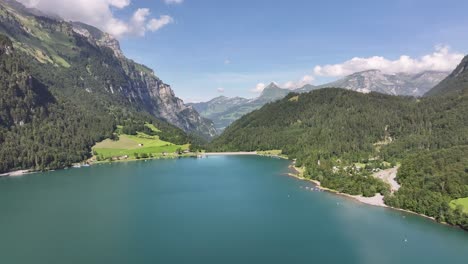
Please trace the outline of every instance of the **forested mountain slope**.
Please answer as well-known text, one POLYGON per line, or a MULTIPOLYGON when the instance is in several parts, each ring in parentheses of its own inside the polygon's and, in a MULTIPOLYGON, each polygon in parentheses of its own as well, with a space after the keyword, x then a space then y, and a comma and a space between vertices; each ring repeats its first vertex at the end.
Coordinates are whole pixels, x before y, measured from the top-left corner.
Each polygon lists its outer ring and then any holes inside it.
POLYGON ((231 123, 236 119, 240 117, 230 116, 225 114, 232 109, 236 109, 250 102, 251 100, 244 98, 238 97, 230 98, 223 96, 219 96, 207 102, 194 103, 188 104, 193 106, 195 110, 200 113, 203 117, 213 120, 215 126, 218 131, 219 132, 231 123))
POLYGON ((313 90, 330 87, 341 88, 365 93, 372 92, 377 92, 385 94, 396 95, 413 96, 418 97, 422 96, 431 89, 442 81, 449 74, 448 72, 430 71, 425 71, 415 74, 401 72, 391 74, 385 73, 379 70, 368 70, 366 71, 358 72, 342 78, 336 81, 330 83, 317 86, 306 86, 296 91, 299 92, 307 92, 313 90))
POLYGON ((460 211, 449 210, 448 201, 468 196, 468 163, 464 157, 468 156, 468 91, 459 96, 439 98, 435 97, 417 99, 410 97, 399 97, 375 93, 363 94, 347 90, 330 88, 318 90, 304 94, 289 94, 285 99, 269 104, 245 116, 228 127, 222 135, 211 143, 211 149, 219 151, 246 151, 280 149, 292 159, 297 159, 297 165, 307 167, 306 176, 321 181, 323 185, 346 193, 370 196, 378 192, 386 195, 389 204, 435 217, 439 220, 468 227, 467 216, 462 216, 460 211), (403 164, 398 179, 403 187, 392 197, 386 188, 368 174, 376 169, 384 169, 399 163, 403 164), (413 173, 410 168, 415 164, 422 166, 413 173))
POLYGON ((387 74, 379 70, 369 70, 352 74, 344 77, 336 81, 316 86, 307 84, 300 88, 293 90, 282 88, 273 83, 266 87, 261 95, 257 98, 249 100, 240 101, 235 98, 224 98, 223 102, 236 102, 236 105, 225 104, 230 107, 211 109, 215 111, 204 111, 207 105, 215 105, 220 101, 216 100, 194 104, 193 105, 200 113, 201 115, 214 121, 216 126, 220 131, 245 114, 257 109, 267 103, 276 101, 285 97, 289 92, 304 93, 324 88, 341 88, 365 93, 372 92, 377 92, 385 94, 396 95, 413 96, 418 97, 423 95, 444 79, 448 74, 447 72, 427 71, 415 74, 403 73, 387 74))
POLYGON ((468 56, 466 56, 453 72, 446 78, 440 83, 424 95, 427 95, 425 96, 445 95, 453 93, 457 93, 462 91, 468 89, 468 56))
POLYGON ((117 125, 128 124, 140 125, 146 123, 153 123, 160 131, 158 136, 167 141, 183 145, 194 140, 183 131, 208 137, 214 134, 212 123, 200 117, 196 111, 184 105, 181 100, 175 97, 171 89, 156 77, 150 69, 126 59, 120 52, 117 42, 105 34, 95 29, 92 36, 77 32, 76 26, 53 18, 38 16, 18 4, 10 5, 13 1, 0 2, 0 173, 17 169, 34 169, 39 170, 61 168, 88 158, 91 154, 91 147, 96 142, 112 135, 117 125), (102 36, 99 40, 95 36, 102 36))
POLYGON ((164 119, 189 133, 194 133, 208 138, 216 134, 212 122, 203 118, 192 108, 184 104, 182 100, 176 97, 171 88, 157 77, 152 70, 125 57, 120 49, 118 41, 111 36, 91 26, 80 23, 71 23, 55 18, 38 15, 38 11, 31 10, 13 1, 0 2, 0 32, 11 39, 16 50, 30 57, 31 70, 33 75, 47 84, 54 93, 64 93, 68 96, 78 90, 92 94, 96 97, 108 97, 142 111, 148 112, 157 118, 164 119))
POLYGON ((252 99, 248 99, 236 97, 234 98, 220 97, 213 99, 208 102, 196 103, 192 104, 195 109, 203 116, 212 120, 215 124, 216 129, 220 132, 236 120, 240 118, 244 115, 260 108, 267 103, 275 101, 284 98, 291 90, 279 88, 275 83, 271 83, 263 90, 259 97, 252 99))

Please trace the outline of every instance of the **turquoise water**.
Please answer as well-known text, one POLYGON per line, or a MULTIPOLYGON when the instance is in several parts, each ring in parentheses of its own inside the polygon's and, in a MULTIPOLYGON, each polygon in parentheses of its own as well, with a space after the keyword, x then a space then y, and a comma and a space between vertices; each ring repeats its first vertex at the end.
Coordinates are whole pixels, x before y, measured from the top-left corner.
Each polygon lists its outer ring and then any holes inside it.
POLYGON ((87 263, 297 263, 468 263, 468 232, 437 224, 420 217, 388 209, 366 206, 346 198, 323 192, 312 192, 304 189, 312 184, 283 175, 288 172, 288 161, 252 156, 220 156, 200 159, 165 160, 111 164, 0 179, 0 263, 24 264, 87 263))

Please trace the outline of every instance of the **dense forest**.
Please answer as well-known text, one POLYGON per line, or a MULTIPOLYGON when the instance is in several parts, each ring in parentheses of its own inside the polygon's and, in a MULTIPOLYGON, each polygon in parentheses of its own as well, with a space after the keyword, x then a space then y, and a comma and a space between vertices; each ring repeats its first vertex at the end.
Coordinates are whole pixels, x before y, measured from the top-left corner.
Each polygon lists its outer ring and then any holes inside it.
POLYGON ((74 24, 61 20, 36 14, 18 3, 12 2, 0 2, 0 173, 20 169, 31 169, 40 170, 62 168, 76 162, 80 162, 90 157, 92 146, 101 139, 112 137, 117 125, 123 125, 128 131, 144 128, 143 124, 150 123, 154 125, 161 131, 156 133, 163 140, 178 144, 192 143, 196 146, 204 142, 203 136, 211 133, 210 123, 198 116, 196 112, 187 107, 175 96, 170 88, 155 76, 152 70, 124 57, 119 48, 116 40, 95 28, 82 24, 74 24), (185 110, 177 113, 174 108, 185 110), (189 132, 188 136, 182 129, 189 132))
MULTIPOLYGON (((296 159, 296 165, 306 167, 305 176, 320 181, 322 185, 345 193, 372 196, 376 193, 385 194, 387 204, 431 216, 438 220, 468 228, 467 216, 458 208, 450 208, 449 201, 468 196, 468 122, 467 59, 465 58, 456 71, 428 94, 434 96, 422 98, 398 97, 375 93, 365 94, 339 89, 323 89, 304 94, 290 94, 281 100, 267 105, 245 116, 228 127, 222 135, 206 147, 213 151, 244 151, 280 149, 292 159, 296 159), (392 167, 401 164, 397 180, 403 187, 392 195, 388 185, 370 175, 376 170, 392 167)), ((162 132, 155 132, 163 140, 178 144, 192 143, 192 148, 199 149, 204 140, 197 134, 189 134, 168 123, 159 108, 164 102, 150 99, 151 92, 142 88, 153 82, 153 87, 165 87, 157 77, 148 78, 153 73, 148 68, 117 56, 115 50, 92 42, 84 36, 76 33, 70 23, 45 17, 25 15, 18 19, 21 9, 11 13, 7 7, 0 6, 0 67, 0 173, 18 169, 46 170, 65 167, 90 157, 92 145, 105 138, 113 138, 117 125, 122 125, 126 133, 131 134, 145 129, 144 123, 154 124, 162 132)), ((179 119, 189 124, 192 112, 179 119)), ((192 131, 200 132, 190 123, 192 131)), ((102 34, 91 30, 91 35, 102 34)), ((175 100, 171 105, 179 105, 175 100)))
POLYGON ((450 200, 468 196, 468 160, 462 156, 468 156, 468 115, 468 91, 450 96, 419 98, 390 96, 376 93, 364 94, 346 90, 330 88, 315 91, 305 94, 290 94, 284 99, 268 105, 243 117, 232 125, 218 138, 213 141, 209 148, 214 151, 246 151, 280 149, 292 159, 297 159, 296 165, 306 167, 306 177, 318 180, 325 186, 345 193, 372 196, 378 192, 386 195, 388 204, 425 214, 447 222, 468 228, 466 215, 458 217, 459 212, 455 212, 448 207, 450 200), (397 179, 403 187, 392 196, 387 185, 369 175, 376 169, 384 169, 400 163, 401 168, 397 179), (418 164, 417 171, 410 169, 414 164, 418 164), (417 185, 414 179, 419 179, 417 185))
MULTIPOLYGON (((93 81, 93 78, 78 78, 81 67, 62 68, 40 63, 31 59, 28 55, 17 51, 8 37, 0 34, 0 173, 18 169, 31 169, 40 170, 62 168, 89 158, 91 154, 91 148, 96 142, 106 138, 112 137, 117 125, 124 124, 131 129, 137 129, 147 122, 152 123, 162 131, 158 132, 159 138, 178 144, 185 144, 195 139, 188 136, 180 129, 137 108, 133 108, 126 102, 117 97, 107 96, 97 96, 83 90, 71 89, 80 85, 86 85, 85 81, 93 81), (79 101, 71 99, 80 97, 79 101)), ((106 72, 101 63, 88 60, 88 68, 94 67, 102 71, 100 75, 117 74, 112 71, 106 72)))

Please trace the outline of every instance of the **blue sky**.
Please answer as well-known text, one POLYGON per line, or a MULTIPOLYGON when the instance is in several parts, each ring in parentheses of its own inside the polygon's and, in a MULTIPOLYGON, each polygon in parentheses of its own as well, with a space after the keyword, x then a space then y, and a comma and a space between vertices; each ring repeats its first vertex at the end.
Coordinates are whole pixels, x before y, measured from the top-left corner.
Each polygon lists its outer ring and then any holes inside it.
POLYGON ((160 19, 162 15, 171 16, 169 21, 153 32, 148 31, 140 34, 128 34, 119 36, 122 48, 127 56, 151 67, 161 79, 170 84, 178 96, 188 101, 206 100, 219 95, 253 97, 259 95, 251 91, 260 83, 268 84, 273 81, 284 86, 288 82, 291 87, 301 85, 303 76, 310 76, 304 81, 319 84, 336 78, 355 69, 360 70, 375 64, 375 60, 367 60, 373 56, 380 56, 387 60, 384 69, 400 69, 400 56, 405 55, 417 61, 404 70, 413 71, 420 69, 444 69, 453 66, 455 60, 468 51, 468 1, 424 1, 420 0, 372 1, 340 1, 336 0, 320 1, 292 0, 287 1, 243 0, 232 1, 222 0, 185 0, 180 3, 169 4, 162 0, 101 0, 108 4, 113 17, 127 22, 138 8, 148 8, 149 17, 160 19), (355 57, 360 57, 367 66, 363 67, 349 62, 340 76, 335 69, 341 69, 343 63, 355 57), (338 64, 325 71, 314 71, 314 66, 338 64), (449 66, 431 64, 441 64, 452 59, 449 66), (426 60, 421 57, 434 54, 426 60))

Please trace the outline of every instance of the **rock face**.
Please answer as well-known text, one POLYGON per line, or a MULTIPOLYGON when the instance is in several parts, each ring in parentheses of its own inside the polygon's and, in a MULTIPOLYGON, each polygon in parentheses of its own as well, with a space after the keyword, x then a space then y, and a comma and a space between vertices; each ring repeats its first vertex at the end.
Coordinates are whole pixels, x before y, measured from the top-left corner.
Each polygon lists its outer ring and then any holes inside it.
POLYGON ((245 98, 237 97, 230 98, 225 96, 221 96, 214 98, 207 102, 195 103, 190 103, 200 114, 208 118, 217 114, 225 111, 233 107, 249 102, 250 100, 245 98))
POLYGON ((42 63, 55 65, 58 70, 76 68, 70 75, 81 74, 73 78, 80 80, 84 83, 72 89, 79 89, 84 87, 87 92, 99 96, 111 96, 116 97, 116 101, 120 101, 140 110, 148 112, 158 118, 163 119, 189 133, 193 133, 208 139, 217 134, 212 122, 202 117, 191 106, 185 105, 183 101, 176 97, 170 86, 158 78, 151 69, 126 58, 120 48, 119 42, 110 35, 94 27, 78 22, 67 22, 52 16, 41 16, 34 10, 25 8, 20 4, 10 0, 0 4, 0 32, 10 37, 19 48, 18 50, 42 63), (83 72, 90 75, 84 77, 83 72), (48 36, 47 40, 43 36, 48 36))
POLYGON ((262 92, 260 96, 252 101, 259 103, 267 103, 275 101, 283 98, 292 91, 288 89, 283 89, 278 86, 278 85, 274 83, 270 83, 262 92))
POLYGON ((72 22, 73 27, 73 31, 87 38, 91 42, 99 46, 110 48, 118 58, 123 59, 125 58, 119 44, 118 40, 109 34, 101 31, 95 27, 79 22, 72 22))
POLYGON ((424 95, 427 96, 444 95, 452 93, 460 92, 464 90, 468 90, 468 56, 466 56, 453 72, 449 76, 436 86, 424 95))
POLYGON ((110 48, 123 67, 130 79, 127 87, 110 87, 110 93, 119 92, 136 103, 142 102, 146 110, 155 115, 164 119, 190 133, 194 132, 208 139, 216 135, 217 132, 211 120, 206 119, 200 116, 198 112, 188 105, 185 105, 183 101, 177 97, 171 87, 158 78, 151 69, 126 58, 120 48, 119 42, 109 34, 105 33, 94 27, 81 23, 74 22, 73 25, 73 30, 77 33, 85 37, 91 42, 99 46, 110 48))
POLYGON ((13 45, 11 41, 7 38, 2 36, 0 38, 0 55, 7 55, 11 54, 13 49, 13 45))
POLYGON ((331 87, 342 88, 356 91, 364 93, 376 92, 393 95, 399 95, 414 96, 418 97, 423 95, 443 80, 448 74, 447 72, 426 71, 416 74, 401 73, 391 74, 386 74, 378 70, 367 70, 369 71, 358 72, 331 83, 318 86, 314 86, 304 89, 305 88, 300 89, 301 92, 305 92, 317 89, 331 87))

